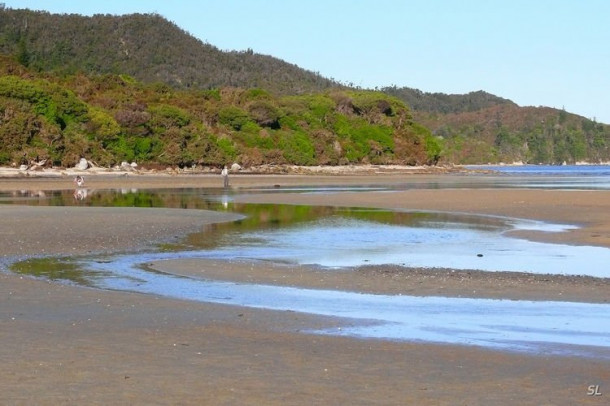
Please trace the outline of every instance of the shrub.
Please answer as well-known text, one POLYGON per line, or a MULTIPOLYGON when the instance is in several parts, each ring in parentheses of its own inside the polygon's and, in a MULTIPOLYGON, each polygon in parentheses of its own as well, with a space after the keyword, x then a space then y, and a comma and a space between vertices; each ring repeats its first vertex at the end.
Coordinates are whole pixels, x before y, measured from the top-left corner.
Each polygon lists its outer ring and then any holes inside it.
POLYGON ((97 108, 91 108, 88 116, 89 120, 85 127, 90 135, 91 138, 105 143, 114 139, 120 134, 120 127, 114 118, 101 109, 97 108))
POLYGON ((87 111, 87 106, 77 98, 72 92, 42 80, 35 81, 22 79, 15 76, 4 76, 0 78, 0 96, 23 100, 28 102, 33 105, 36 113, 45 116, 49 122, 59 125, 62 129, 66 127, 67 123, 74 121, 82 121, 87 111))
POLYGON ((222 155, 220 158, 226 162, 235 160, 237 153, 237 149, 233 143, 230 139, 225 137, 222 137, 217 139, 216 143, 222 155))
POLYGON ((248 113, 242 109, 236 106, 231 105, 220 109, 218 114, 219 120, 221 124, 229 126, 234 129, 239 131, 250 119, 248 113))
POLYGON ((274 128, 276 129, 280 127, 279 120, 281 115, 279 110, 270 102, 265 100, 257 100, 249 104, 247 108, 249 115, 260 125, 264 127, 274 128))
POLYGON ((281 146, 283 153, 283 155, 287 162, 298 165, 311 165, 315 163, 314 154, 314 149, 312 141, 305 133, 291 133, 293 134, 286 133, 281 136, 281 146))
POLYGON ((157 127, 168 129, 172 127, 178 127, 180 128, 188 125, 191 121, 188 113, 185 111, 175 106, 164 104, 151 107, 147 110, 151 113, 151 125, 157 127))

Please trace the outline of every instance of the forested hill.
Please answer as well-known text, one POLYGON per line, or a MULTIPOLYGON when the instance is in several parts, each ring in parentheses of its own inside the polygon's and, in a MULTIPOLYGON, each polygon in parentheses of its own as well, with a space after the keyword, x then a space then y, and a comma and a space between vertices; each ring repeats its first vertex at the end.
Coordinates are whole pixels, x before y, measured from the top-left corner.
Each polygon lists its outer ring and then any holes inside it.
MULTIPOLYGON (((272 133, 276 143, 293 130, 308 138, 307 143, 320 147, 329 140, 337 141, 335 154, 320 156, 307 152, 308 159, 285 158, 292 155, 282 153, 282 160, 289 162, 432 162, 465 163, 510 162, 542 163, 610 162, 610 126, 565 111, 543 107, 521 107, 509 100, 481 91, 460 95, 429 93, 409 88, 385 87, 364 97, 361 89, 354 89, 274 57, 258 54, 252 51, 223 51, 199 40, 159 15, 149 14, 80 16, 52 14, 28 10, 0 9, 0 54, 17 60, 26 73, 20 79, 27 80, 27 75, 48 76, 62 87, 81 96, 82 90, 70 77, 85 75, 87 84, 98 83, 99 89, 89 89, 84 101, 91 108, 102 107, 120 128, 114 141, 105 140, 102 144, 105 161, 131 156, 150 161, 156 160, 153 150, 128 152, 130 143, 136 143, 129 119, 142 120, 143 132, 137 136, 159 136, 144 117, 154 117, 156 98, 147 99, 152 87, 139 96, 153 104, 147 104, 117 90, 122 85, 127 92, 156 84, 159 91, 211 91, 208 102, 217 105, 202 118, 208 131, 223 145, 230 137, 236 155, 246 150, 249 161, 271 162, 271 152, 249 147, 258 143, 270 146, 259 139, 244 141, 241 124, 217 127, 219 110, 233 118, 223 117, 220 121, 242 120, 248 132, 260 131, 261 140, 272 133), (378 135, 364 133, 367 112, 360 109, 364 98, 380 104, 374 108, 382 112, 389 103, 395 105, 386 121, 399 111, 409 122, 394 120, 391 126, 402 126, 400 131, 389 135, 381 144, 374 139, 378 135), (418 135, 407 143, 425 141, 423 145, 403 147, 406 133, 418 135), (265 95, 255 103, 246 96, 248 88, 265 95), (294 103, 287 96, 307 96, 299 100, 298 114, 294 116, 294 103), (322 113, 323 122, 312 124, 312 117, 322 113), (105 86, 118 87, 103 96, 105 86), (328 140, 320 141, 322 127, 328 140), (108 94, 122 99, 109 102, 108 94), (396 100, 404 102, 406 106, 397 107, 396 100), (343 126, 344 118, 351 122, 349 126, 343 126), (297 115, 301 121, 291 122, 297 115)), ((164 155, 161 160, 183 164, 201 161, 183 151, 171 159, 164 155)), ((24 91, 24 82, 6 80, 5 98, 17 87, 24 91)), ((55 93, 37 83, 35 89, 47 95, 55 93)), ((170 141, 156 137, 157 148, 170 141)), ((192 112, 192 107, 180 104, 181 109, 192 112)), ((382 125, 381 131, 397 131, 382 125)), ((196 100, 192 92, 185 99, 196 100)), ((85 115, 78 119, 87 121, 91 118, 85 115)), ((21 69, 13 66, 11 72, 21 69)), ((380 121, 368 124, 380 125, 380 121)))
POLYGON ((264 164, 331 165, 371 163, 376 164, 434 164, 440 159, 441 142, 425 128, 413 122, 409 109, 402 101, 381 92, 341 89, 303 95, 278 96, 259 88, 223 87, 209 90, 175 89, 160 83, 144 84, 127 75, 60 75, 29 70, 12 58, 0 56, 0 165, 26 165, 42 161, 55 166, 73 166, 83 157, 102 166, 111 166, 126 161, 152 166, 220 166, 237 162, 247 167, 264 164))
POLYGON ((521 107, 509 100, 481 91, 461 95, 437 93, 426 93, 415 89, 388 87, 381 90, 400 99, 411 107, 414 120, 430 129, 434 134, 444 141, 443 159, 452 162, 469 164, 506 162, 543 163, 610 162, 610 126, 562 110, 546 107, 521 107))
POLYGON ((429 93, 407 87, 399 88, 395 86, 381 89, 385 93, 392 95, 406 102, 413 110, 431 113, 454 113, 471 112, 498 105, 506 105, 517 106, 511 101, 491 94, 483 91, 471 92, 465 95, 457 94, 429 93))
POLYGON ((66 74, 81 72, 89 74, 127 74, 145 83, 162 82, 176 88, 191 88, 206 89, 230 86, 246 88, 259 87, 277 94, 299 94, 322 90, 336 85, 333 81, 277 58, 252 52, 222 51, 210 44, 204 43, 157 14, 99 15, 89 17, 73 14, 53 14, 31 10, 3 9, 0 13, 0 54, 17 55, 20 62, 31 69, 66 74))

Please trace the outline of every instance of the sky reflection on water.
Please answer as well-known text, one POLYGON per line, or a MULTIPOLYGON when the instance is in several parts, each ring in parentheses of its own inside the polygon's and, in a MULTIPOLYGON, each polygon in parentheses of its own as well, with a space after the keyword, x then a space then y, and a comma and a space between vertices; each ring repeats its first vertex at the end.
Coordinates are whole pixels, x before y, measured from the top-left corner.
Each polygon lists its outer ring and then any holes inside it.
MULTIPOLYGON (((230 260, 237 258, 337 267, 391 263, 414 267, 436 267, 561 274, 576 274, 609 277, 610 250, 605 248, 538 243, 510 237, 506 233, 512 229, 563 232, 572 226, 485 216, 460 216, 444 213, 415 213, 360 209, 271 205, 239 205, 234 203, 231 195, 220 191, 182 189, 169 191, 92 191, 84 202, 75 202, 70 191, 54 192, 31 198, 0 197, 6 203, 18 201, 22 204, 55 205, 81 204, 99 206, 170 207, 236 211, 246 214, 246 219, 234 223, 213 225, 168 248, 174 251, 95 258, 79 258, 66 261, 73 282, 99 288, 132 291, 198 301, 286 311, 293 311, 344 318, 340 328, 311 332, 357 337, 470 345, 509 350, 610 358, 610 313, 606 304, 376 295, 337 291, 235 283, 174 276, 147 270, 145 263, 183 258, 220 259, 230 260)), ((522 186, 535 183, 561 189, 569 182, 576 187, 587 185, 592 188, 608 183, 608 179, 580 181, 546 178, 541 182, 530 177, 526 182, 508 176, 495 187, 511 187, 511 183, 522 186)), ((346 188, 298 188, 291 193, 333 193, 346 188)), ((369 186, 347 188, 351 190, 372 190, 369 186)), ((426 187, 442 188, 446 186, 435 184, 426 187)), ((53 263, 61 269, 61 259, 53 263)), ((489 186, 484 181, 479 187, 489 186)))
MULTIPOLYGON (((246 232, 224 232, 212 248, 173 252, 143 253, 79 260, 90 287, 137 292, 190 300, 283 311, 293 311, 341 318, 336 328, 309 331, 313 333, 388 340, 469 345, 504 350, 610 359, 610 315, 607 304, 512 300, 503 300, 366 294, 351 292, 216 281, 174 275, 153 271, 147 264, 180 259, 218 259, 231 260, 242 258, 336 266, 360 265, 366 257, 366 263, 387 263, 388 259, 430 262, 435 258, 454 258, 462 255, 469 261, 489 261, 492 269, 497 269, 502 255, 506 256, 505 262, 514 265, 521 247, 524 265, 546 253, 545 262, 553 260, 545 250, 555 250, 556 264, 567 264, 571 259, 563 246, 534 243, 502 236, 502 231, 511 228, 502 222, 484 222, 483 226, 456 221, 447 223, 438 221, 434 216, 422 218, 409 226, 368 221, 336 214, 277 228, 264 228, 246 232), (496 256, 492 252, 500 246, 505 247, 496 256), (478 257, 474 252, 484 252, 484 257, 478 257), (466 246, 478 248, 469 251, 466 246)), ((545 222, 518 222, 517 227, 545 230, 545 222)), ((574 263, 582 263, 581 250, 593 247, 572 247, 578 251, 574 263)), ((561 230, 561 226, 553 225, 550 230, 561 230)))
MULTIPOLYGON (((406 341, 419 341, 478 346, 496 349, 537 353, 571 355, 610 359, 610 316, 607 304, 512 300, 503 300, 366 294, 351 292, 214 281, 147 271, 141 264, 175 259, 172 254, 148 254, 120 256, 106 261, 93 261, 83 264, 96 276, 94 285, 106 289, 125 290, 190 300, 284 311, 293 311, 340 318, 337 328, 309 331, 313 333, 406 341)), ((209 257, 205 252, 189 252, 181 257, 198 258, 209 257)))
POLYGON ((396 264, 411 267, 469 269, 489 271, 516 271, 543 274, 584 275, 600 277, 610 277, 610 249, 599 247, 565 245, 535 242, 508 237, 505 232, 515 229, 549 232, 561 232, 572 227, 568 225, 550 224, 534 221, 513 221, 497 218, 498 224, 489 223, 485 224, 467 223, 465 218, 455 217, 461 221, 452 221, 451 215, 444 217, 445 221, 441 221, 432 214, 408 225, 379 223, 335 214, 318 219, 285 227, 226 233, 220 236, 216 247, 208 251, 206 255, 224 259, 235 258, 266 260, 327 267, 347 267, 364 265, 396 264))

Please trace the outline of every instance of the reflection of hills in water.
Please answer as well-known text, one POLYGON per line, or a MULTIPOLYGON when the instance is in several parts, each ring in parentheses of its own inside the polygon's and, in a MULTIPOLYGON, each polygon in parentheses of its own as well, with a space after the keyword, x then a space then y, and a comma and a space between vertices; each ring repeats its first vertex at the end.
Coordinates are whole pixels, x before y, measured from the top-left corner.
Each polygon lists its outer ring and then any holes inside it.
POLYGON ((225 232, 209 241, 210 233, 200 233, 189 236, 188 240, 192 247, 205 247, 207 256, 222 258, 242 258, 318 265, 326 267, 346 267, 370 264, 396 264, 410 267, 468 269, 476 269, 488 271, 516 271, 543 274, 586 275, 601 277, 610 277, 610 250, 606 248, 582 246, 573 246, 534 242, 507 237, 505 231, 515 229, 560 232, 569 227, 532 221, 520 221, 491 217, 479 217, 480 222, 469 222, 473 217, 452 217, 449 213, 437 216, 433 213, 400 213, 397 220, 408 221, 383 222, 354 217, 339 212, 284 227, 266 227, 240 230, 233 225, 222 226, 225 232))
POLYGON ((185 189, 156 191, 89 191, 85 200, 75 201, 71 191, 49 192, 44 195, 24 197, 2 197, 3 202, 41 205, 68 205, 160 207, 234 211, 247 215, 244 219, 231 223, 215 224, 185 238, 183 243, 163 246, 164 252, 89 258, 43 258, 12 264, 13 271, 98 288, 141 292, 192 300, 279 310, 287 310, 344 318, 350 326, 316 333, 400 340, 443 342, 515 350, 610 358, 607 304, 598 304, 372 295, 347 292, 216 282, 170 275, 153 271, 147 264, 154 261, 181 259, 226 259, 245 258, 334 267, 366 264, 395 263, 407 266, 502 270, 568 274, 572 273, 608 276, 607 265, 610 259, 610 249, 590 247, 576 247, 537 243, 506 237, 505 231, 517 228, 560 233, 566 226, 488 216, 460 216, 447 213, 417 213, 370 209, 260 204, 235 204, 231 196, 214 191, 185 189))
POLYGON ((181 243, 164 245, 163 250, 209 250, 207 254, 225 258, 237 257, 336 267, 370 264, 396 264, 415 267, 432 267, 559 274, 581 274, 600 277, 609 277, 610 250, 606 248, 539 243, 507 237, 505 232, 516 228, 550 232, 562 232, 567 226, 531 221, 518 221, 499 217, 427 212, 410 212, 356 208, 338 208, 318 206, 233 203, 232 196, 218 190, 173 189, 169 190, 130 190, 90 191, 84 201, 75 200, 70 191, 47 192, 44 197, 30 198, 24 200, 3 198, 7 202, 43 205, 77 205, 121 207, 155 207, 216 210, 242 213, 246 217, 235 222, 208 225, 199 233, 194 233, 184 238, 181 243), (586 258, 587 267, 582 266, 586 258))

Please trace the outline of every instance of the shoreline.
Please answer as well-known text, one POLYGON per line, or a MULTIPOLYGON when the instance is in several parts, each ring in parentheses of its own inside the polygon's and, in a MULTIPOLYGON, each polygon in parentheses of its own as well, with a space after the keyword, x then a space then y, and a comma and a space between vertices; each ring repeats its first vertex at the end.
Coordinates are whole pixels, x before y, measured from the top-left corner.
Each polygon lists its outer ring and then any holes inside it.
MULTIPOLYGON (((238 194, 243 184, 267 186, 280 182, 292 186, 316 184, 351 182, 361 184, 370 181, 370 176, 267 176, 245 175, 234 180, 235 201, 241 203, 273 203, 338 206, 460 213, 469 215, 498 216, 578 224, 580 228, 556 233, 529 231, 510 231, 515 237, 554 243, 610 247, 610 219, 606 219, 606 209, 610 209, 610 191, 544 191, 524 189, 414 189, 392 192, 393 199, 388 199, 386 193, 372 191, 308 194, 275 192, 238 194), (579 204, 587 206, 575 211, 579 204)), ((209 261, 210 269, 205 270, 208 277, 253 283, 275 283, 324 289, 348 289, 376 293, 507 299, 584 301, 605 303, 610 299, 610 278, 592 278, 555 274, 539 275, 522 272, 493 272, 474 270, 411 268, 391 265, 365 266, 339 271, 322 271, 315 268, 251 263, 244 265, 237 260, 223 263, 230 271, 222 273, 209 261), (246 278, 243 270, 250 270, 246 278)), ((164 241, 179 240, 213 222, 234 220, 240 215, 200 210, 82 207, 46 207, 11 205, 0 205, 3 226, 6 242, 0 250, 0 256, 19 255, 84 255, 102 252, 125 252, 153 246, 164 241), (58 239, 44 239, 48 234, 57 233, 57 221, 65 224, 58 239)), ((167 177, 139 176, 131 186, 136 188, 213 187, 222 181, 219 176, 187 176, 167 177)), ((125 186, 123 177, 109 178, 103 176, 89 178, 89 186, 103 188, 125 186)), ((29 179, 18 184, 27 191, 43 186, 47 190, 58 188, 60 182, 36 179, 29 179)), ((196 276, 188 260, 173 260, 174 269, 164 271, 179 274, 187 271, 196 276)), ((410 181, 430 182, 453 175, 412 175, 410 181)), ((374 177, 379 185, 405 180, 404 176, 391 175, 374 177)), ((15 183, 0 180, 0 190, 14 190, 15 183)), ((61 179, 61 185, 68 186, 67 179, 61 179)))
MULTIPOLYGON (((460 404, 597 404, 605 398, 610 377, 610 363, 604 359, 506 352, 467 346, 357 339, 308 334, 310 328, 339 328, 338 320, 297 313, 192 302, 127 292, 107 291, 55 283, 0 271, 0 357, 5 363, 0 375, 0 403, 49 405, 62 404, 196 405, 239 404, 296 405, 349 403, 354 405, 393 404, 449 405, 460 404), (589 385, 598 385, 604 397, 586 396, 589 385)), ((161 238, 179 238, 202 227, 203 222, 220 220, 217 215, 196 210, 113 208, 0 206, 0 224, 6 244, 0 245, 0 256, 49 254, 54 255, 85 255, 103 246, 110 252, 147 246, 161 238)), ((240 201, 267 201, 292 204, 327 204, 419 210, 436 210, 581 223, 583 228, 552 236, 560 242, 610 244, 609 192, 577 192, 510 190, 409 190, 397 193, 390 202, 386 194, 373 192, 335 193, 322 196, 273 193, 240 197, 240 201)), ((458 295, 488 287, 488 293, 509 296, 510 290, 538 298, 562 296, 583 300, 610 297, 608 278, 591 293, 589 280, 527 282, 521 275, 481 275, 438 270, 433 279, 422 273, 411 278, 391 269, 372 267, 329 276, 308 270, 291 269, 291 273, 265 266, 253 269, 245 262, 230 269, 232 278, 255 281, 277 279, 284 283, 305 283, 299 278, 335 288, 379 288, 432 294, 442 286, 446 292, 453 281, 458 295)), ((452 175, 390 175, 374 176, 233 176, 233 188, 297 185, 379 182, 431 182, 452 175)), ((219 175, 150 177, 146 176, 86 177, 87 188, 220 187, 222 180, 219 175)), ((0 180, 0 191, 74 189, 71 178, 0 180)), ((207 277, 222 277, 227 268, 206 267, 207 277)), ((188 273, 187 262, 178 265, 188 273)))

